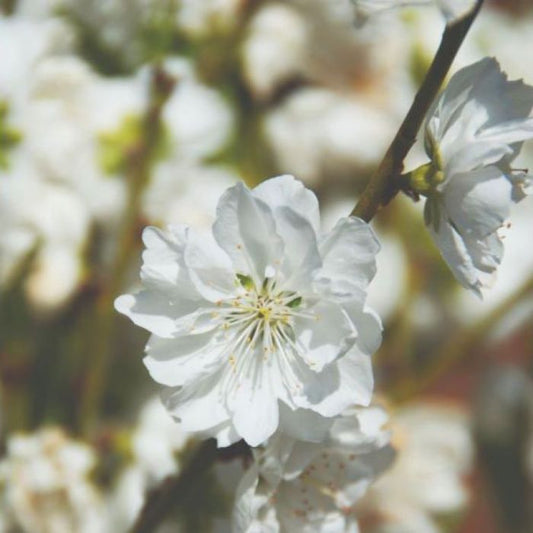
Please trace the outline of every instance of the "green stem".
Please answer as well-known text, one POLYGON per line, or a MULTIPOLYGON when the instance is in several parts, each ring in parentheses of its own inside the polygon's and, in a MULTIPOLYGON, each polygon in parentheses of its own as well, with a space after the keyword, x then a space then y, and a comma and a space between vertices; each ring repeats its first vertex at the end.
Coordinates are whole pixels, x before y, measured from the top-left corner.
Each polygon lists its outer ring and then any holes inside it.
POLYGON ((98 415, 100 405, 106 386, 106 378, 113 347, 112 343, 116 314, 113 308, 113 301, 120 291, 123 280, 137 247, 138 233, 137 229, 143 191, 150 178, 152 164, 162 132, 161 114, 164 106, 174 87, 174 81, 160 67, 155 67, 152 74, 150 103, 143 120, 140 140, 129 148, 126 157, 126 176, 129 186, 129 193, 127 209, 123 218, 118 239, 118 244, 114 259, 110 269, 110 277, 105 280, 95 305, 94 324, 89 329, 86 347, 86 360, 87 368, 81 403, 80 421, 86 434, 92 430, 98 415))
POLYGON ((470 12, 463 17, 448 24, 443 34, 438 50, 405 118, 377 170, 373 175, 354 209, 351 214, 368 222, 374 217, 380 206, 384 205, 394 197, 400 188, 399 178, 402 173, 404 160, 416 140, 416 136, 429 109, 438 93, 443 82, 459 49, 482 5, 484 0, 478 0, 470 12))
POLYGON ((473 325, 461 331, 441 346, 429 357, 430 363, 421 376, 402 383, 394 390, 389 395, 395 403, 405 403, 418 395, 428 388, 444 375, 466 355, 471 353, 476 346, 485 339, 486 333, 492 328, 511 310, 517 305, 530 296, 533 291, 533 277, 531 277, 497 307, 473 325))
POLYGON ((168 478, 160 485, 150 492, 147 497, 143 508, 130 533, 153 533, 168 514, 170 510, 178 508, 195 491, 199 489, 198 483, 202 478, 201 474, 207 472, 215 462, 217 455, 216 442, 212 439, 201 443, 195 451, 192 457, 179 474, 168 478))

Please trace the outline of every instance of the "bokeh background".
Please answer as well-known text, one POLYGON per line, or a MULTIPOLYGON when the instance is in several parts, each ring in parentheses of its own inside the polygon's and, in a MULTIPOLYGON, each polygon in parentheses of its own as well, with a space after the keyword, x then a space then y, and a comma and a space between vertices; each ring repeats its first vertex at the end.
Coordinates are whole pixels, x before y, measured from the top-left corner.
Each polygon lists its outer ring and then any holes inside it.
MULTIPOLYGON (((240 179, 251 187, 276 174, 292 173, 319 195, 325 230, 350 211, 392 139, 437 48, 445 22, 436 7, 395 10, 358 25, 350 0, 1 0, 0 7, 0 533, 125 532, 131 527, 148 492, 168 476, 177 476, 196 444, 163 411, 141 359, 147 335, 112 310, 114 297, 137 286, 143 226, 180 223, 209 228, 220 193, 240 179)), ((420 204, 400 196, 379 213, 373 223, 383 245, 369 299, 384 320, 384 343, 375 358, 378 400, 390 410, 398 459, 393 469, 380 480, 357 509, 364 533, 531 533, 533 503, 533 207, 531 198, 517 205, 505 234, 505 257, 494 283, 481 300, 457 285, 424 229, 420 204)), ((454 71, 487 55, 496 57, 511 79, 521 78, 533 85, 533 6, 529 0, 487 1, 454 64, 454 71)), ((245 464, 229 452, 172 513, 158 531, 228 532, 233 493, 245 464)), ((526 144, 515 166, 533 169, 533 143, 526 144)), ((426 161, 418 144, 407 159, 407 169, 426 161)))

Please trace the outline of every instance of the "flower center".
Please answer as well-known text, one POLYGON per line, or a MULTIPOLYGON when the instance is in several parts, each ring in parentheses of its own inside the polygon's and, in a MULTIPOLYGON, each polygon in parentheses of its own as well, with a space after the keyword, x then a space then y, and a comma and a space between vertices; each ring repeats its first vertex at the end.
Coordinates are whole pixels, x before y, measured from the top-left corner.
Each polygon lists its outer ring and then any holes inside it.
POLYGON ((294 291, 277 289, 275 278, 266 278, 258 288, 250 277, 242 275, 237 275, 237 283, 244 289, 244 293, 234 299, 220 303, 221 310, 216 314, 221 318, 221 328, 231 335, 229 360, 233 367, 238 360, 259 346, 265 361, 272 352, 286 353, 295 349, 296 345, 293 329, 293 317, 312 315, 301 310, 303 299, 294 291))

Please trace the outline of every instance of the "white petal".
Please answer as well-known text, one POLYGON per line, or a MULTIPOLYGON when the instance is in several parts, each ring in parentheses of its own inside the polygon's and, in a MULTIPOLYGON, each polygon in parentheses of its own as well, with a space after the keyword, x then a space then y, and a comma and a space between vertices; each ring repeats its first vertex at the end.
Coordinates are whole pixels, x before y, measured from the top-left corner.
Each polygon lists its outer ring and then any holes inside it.
POLYGON ((379 249, 379 244, 370 226, 359 218, 349 217, 339 221, 330 233, 324 236, 319 247, 324 267, 316 274, 315 284, 322 291, 340 298, 354 297, 364 302, 366 288, 376 272, 375 256, 379 249))
POLYGON ((340 306, 326 301, 322 301, 306 311, 313 317, 295 316, 293 329, 295 334, 299 354, 312 369, 319 372, 328 364, 345 353, 355 341, 355 334, 351 322, 340 306))
POLYGON ((496 61, 491 58, 486 58, 461 70, 453 76, 436 105, 427 122, 428 137, 433 137, 438 147, 448 175, 465 172, 504 160, 508 162, 516 156, 523 141, 533 136, 533 118, 529 117, 533 104, 533 88, 526 85, 521 81, 509 82, 496 61))
POLYGON ((481 296, 480 286, 482 285, 473 263, 472 259, 460 234, 453 228, 449 221, 441 217, 437 231, 433 224, 427 227, 438 248, 442 256, 452 271, 457 280, 465 287, 471 289, 477 294, 481 296))
POLYGON ((211 235, 199 235, 191 234, 184 251, 184 260, 191 280, 199 293, 209 301, 214 302, 228 298, 235 294, 236 277, 230 259, 218 245, 211 235))
POLYGON ((137 325, 159 336, 168 338, 174 336, 178 330, 178 326, 177 321, 184 316, 190 317, 190 314, 195 305, 190 302, 185 301, 178 303, 170 300, 157 292, 149 290, 143 290, 136 294, 127 294, 120 296, 115 300, 114 304, 117 311, 127 316, 137 325))
POLYGON ((443 194, 445 208, 450 218, 462 235, 466 234, 479 238, 483 238, 497 230, 509 216, 512 199, 513 186, 509 179, 504 175, 500 169, 494 166, 490 166, 476 171, 454 176, 452 180, 448 183, 443 194))
POLYGON ((299 181, 290 175, 283 175, 266 180, 253 189, 252 193, 255 197, 260 199, 270 207, 276 216, 277 209, 281 207, 289 207, 307 220, 318 235, 320 228, 320 218, 318 201, 314 193, 308 189, 299 181))
POLYGON ((239 184, 227 190, 220 200, 217 209, 217 217, 213 227, 213 234, 219 244, 231 258, 236 272, 251 276, 259 287, 264 280, 267 267, 281 264, 283 249, 283 243, 276 231, 275 222, 270 208, 261 200, 254 198, 250 192, 243 184, 239 184))
POLYGON ((361 405, 366 406, 370 404, 374 384, 371 360, 369 356, 360 352, 358 348, 354 347, 343 357, 336 364, 336 369, 338 377, 338 383, 336 388, 331 394, 327 395, 319 402, 312 406, 315 411, 324 416, 329 417, 338 415, 347 408, 354 405, 361 405))
POLYGON ((316 233, 308 221, 290 207, 283 206, 276 209, 276 228, 284 243, 284 251, 282 264, 280 268, 284 279, 283 286, 290 290, 303 294, 310 291, 313 273, 322 265, 318 249, 316 233))
POLYGON ((228 399, 228 406, 233 412, 232 420, 236 430, 250 446, 257 446, 264 443, 276 431, 279 421, 279 412, 277 395, 270 381, 268 370, 259 364, 256 371, 258 375, 256 380, 242 380, 234 392, 228 399))
POLYGON ((503 144, 511 144, 524 141, 533 137, 533 117, 527 117, 504 122, 483 130, 479 135, 479 139, 488 142, 503 144))
POLYGON ((301 441, 318 442, 324 441, 329 429, 333 423, 333 419, 324 417, 309 409, 292 409, 281 402, 280 407, 280 431, 289 436, 301 441))
POLYGON ((381 344, 383 327, 381 320, 375 311, 368 307, 363 308, 356 302, 347 302, 343 306, 347 313, 355 328, 357 335, 356 343, 360 351, 366 354, 371 355, 376 352, 381 344))
POLYGON ((217 371, 224 362, 223 351, 220 342, 217 343, 212 332, 202 334, 188 335, 171 339, 161 339, 152 335, 146 347, 147 356, 143 360, 153 379, 159 383, 169 386, 178 386, 187 384, 212 374, 217 371))
POLYGON ((268 505, 269 493, 262 493, 258 490, 259 478, 258 467, 254 464, 246 471, 237 488, 235 499, 235 505, 233 509, 232 520, 232 531, 235 533, 251 533, 263 531, 265 533, 278 532, 279 528, 271 529, 258 525, 258 517, 262 507, 268 505))
POLYGON ((143 253, 143 266, 141 270, 141 276, 145 281, 154 280, 160 281, 161 283, 171 285, 177 283, 180 260, 183 255, 186 239, 186 227, 175 227, 172 232, 167 234, 155 227, 148 227, 144 229, 142 237, 146 248, 143 253))
MULTIPOLYGON (((180 421, 183 429, 189 432, 201 432, 215 436, 226 427, 225 423, 229 421, 230 416, 223 403, 224 398, 219 385, 220 377, 215 375, 204 379, 193 384, 177 388, 169 388, 164 390, 162 394, 163 403, 170 413, 180 421)), ((240 438, 236 436, 235 441, 240 438)))

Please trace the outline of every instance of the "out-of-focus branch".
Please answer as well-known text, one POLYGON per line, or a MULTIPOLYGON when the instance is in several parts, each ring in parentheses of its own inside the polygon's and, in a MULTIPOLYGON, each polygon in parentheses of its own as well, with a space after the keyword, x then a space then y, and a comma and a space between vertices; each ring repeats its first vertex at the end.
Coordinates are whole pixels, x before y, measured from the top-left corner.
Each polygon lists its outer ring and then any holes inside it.
POLYGON ((471 11, 462 17, 449 23, 444 32, 438 50, 405 118, 379 166, 371 178, 353 211, 351 215, 359 217, 368 222, 374 217, 380 206, 388 203, 397 193, 400 189, 399 177, 402 173, 404 160, 416 140, 416 136, 430 107, 438 93, 443 82, 459 49, 482 5, 484 0, 478 0, 471 11))
POLYGON ((468 355, 486 336, 487 332, 493 327, 511 310, 526 299, 531 297, 533 292, 533 277, 531 277, 499 305, 479 321, 452 337, 429 356, 430 363, 420 376, 400 385, 396 390, 391 391, 390 396, 395 402, 402 403, 415 397, 429 387, 445 374, 464 357, 468 355))
POLYGON ((113 308, 113 300, 118 295, 127 269, 137 248, 138 233, 137 229, 142 193, 150 178, 152 164, 163 133, 163 125, 161 119, 162 110, 176 82, 161 67, 157 66, 153 68, 150 90, 150 102, 142 121, 139 141, 129 147, 125 155, 126 163, 125 179, 128 183, 128 201, 126 211, 123 217, 118 237, 115 255, 109 271, 109 277, 104 279, 99 296, 95 304, 94 326, 90 329, 86 347, 87 361, 87 371, 83 389, 80 420, 86 432, 93 427, 106 384, 106 376, 112 349, 112 338, 115 320, 115 312, 113 308))
POLYGON ((211 439, 200 444, 189 461, 178 475, 165 479, 163 483, 148 493, 145 503, 138 518, 132 528, 130 533, 152 533, 168 514, 169 510, 178 508, 198 487, 201 474, 208 471, 215 462, 217 455, 217 450, 215 441, 211 439))

